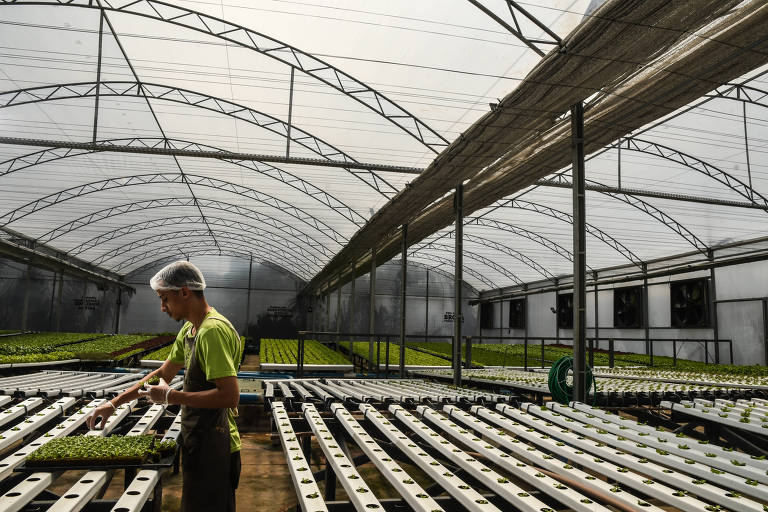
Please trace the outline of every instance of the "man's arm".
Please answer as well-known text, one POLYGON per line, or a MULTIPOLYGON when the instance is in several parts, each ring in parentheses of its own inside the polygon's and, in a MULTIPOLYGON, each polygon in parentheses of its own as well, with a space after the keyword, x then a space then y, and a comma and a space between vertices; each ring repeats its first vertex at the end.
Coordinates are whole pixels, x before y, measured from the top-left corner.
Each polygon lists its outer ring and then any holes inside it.
POLYGON ((93 429, 101 418, 100 428, 102 428, 108 419, 120 405, 140 397, 138 392, 142 383, 150 379, 156 375, 169 383, 173 378, 183 366, 183 365, 166 360, 160 368, 150 373, 138 382, 116 397, 104 403, 95 409, 93 413, 86 421, 88 428, 93 429))
POLYGON ((200 408, 232 408, 237 407, 239 400, 239 388, 237 377, 233 376, 231 377, 224 377, 212 380, 216 387, 207 391, 192 392, 187 392, 175 390, 171 390, 168 397, 169 404, 177 404, 190 406, 200 408))

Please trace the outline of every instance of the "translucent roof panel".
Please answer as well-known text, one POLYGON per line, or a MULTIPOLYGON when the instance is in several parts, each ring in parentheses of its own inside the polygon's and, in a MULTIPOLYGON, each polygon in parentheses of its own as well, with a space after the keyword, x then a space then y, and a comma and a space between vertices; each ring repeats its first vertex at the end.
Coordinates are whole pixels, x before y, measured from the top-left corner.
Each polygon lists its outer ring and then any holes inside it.
MULTIPOLYGON (((0 5, 0 137, 35 140, 0 143, 0 226, 119 274, 131 273, 166 253, 253 258, 270 262, 308 281, 329 262, 356 232, 446 147, 520 83, 542 57, 471 2, 420 1, 355 2, 350 0, 200 2, 103 1, 105 17, 87 0, 67 3, 21 1, 0 5), (186 155, 183 151, 239 153, 242 158, 202 158, 186 155), (119 147, 120 152, 56 146, 57 142, 119 147), (410 167, 409 172, 357 168, 354 163, 410 167), (151 149, 179 152, 175 155, 145 153, 151 149)), ((653 259, 765 236, 768 195, 768 78, 760 69, 590 155, 587 164, 587 262, 590 269, 640 264, 653 259)), ((572 210, 569 169, 559 171, 565 184, 541 183, 466 216, 464 277, 479 290, 557 278, 572 273, 572 210)), ((558 37, 566 37, 599 2, 587 0, 544 0, 518 3, 558 37)), ((411 245, 410 260, 452 274, 454 234, 450 225, 411 245)), ((508 4, 504 0, 480 0, 492 14, 513 24, 508 4)), ((550 36, 518 12, 516 20, 524 34, 544 41, 550 36)), ((534 44, 545 54, 552 45, 534 44)))

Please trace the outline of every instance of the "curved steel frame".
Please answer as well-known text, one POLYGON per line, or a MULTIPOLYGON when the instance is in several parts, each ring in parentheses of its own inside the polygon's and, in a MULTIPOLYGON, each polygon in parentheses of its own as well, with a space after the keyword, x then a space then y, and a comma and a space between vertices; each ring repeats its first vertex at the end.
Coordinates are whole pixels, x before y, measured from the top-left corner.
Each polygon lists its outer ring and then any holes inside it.
POLYGON ((55 0, 11 0, 0 5, 18 4, 35 5, 66 6, 110 11, 138 16, 168 23, 212 36, 257 52, 304 72, 364 105, 394 124, 436 153, 448 145, 448 141, 420 120, 376 90, 322 60, 280 41, 242 26, 199 12, 156 0, 138 0, 129 2, 119 7, 112 6, 105 0, 96 5, 92 0, 73 0, 65 3, 55 0))
POLYGON ((613 147, 655 156, 677 163, 714 179, 753 203, 768 206, 768 199, 748 185, 732 175, 715 166, 693 156, 654 142, 636 138, 622 138, 613 147))
MULTIPOLYGON (((291 173, 264 162, 249 160, 238 160, 223 158, 219 161, 231 163, 267 176, 287 185, 319 201, 351 222, 359 226, 367 220, 340 200, 299 177, 291 173)), ((77 156, 96 154, 101 152, 90 150, 53 148, 43 150, 0 162, 0 178, 10 174, 34 167, 38 165, 77 156)), ((224 151, 219 148, 202 144, 177 139, 155 138, 127 138, 104 140, 98 142, 109 144, 122 143, 128 146, 149 147, 165 147, 189 149, 190 147, 201 150, 224 151)))
MULTIPOLYGON (((202 223, 202 216, 196 215, 185 215, 183 216, 166 217, 119 227, 111 231, 99 235, 68 251, 69 255, 76 256, 108 241, 116 239, 126 235, 160 227, 167 225, 198 224, 202 223)), ((210 225, 234 228, 246 233, 254 232, 274 243, 283 244, 315 266, 321 267, 325 263, 301 246, 297 244, 289 237, 266 230, 261 227, 221 217, 206 216, 210 225)), ((93 262, 100 261, 103 256, 99 256, 93 262)))
MULTIPOLYGON (((124 256, 109 267, 112 271, 118 273, 127 266, 137 263, 134 258, 155 250, 160 247, 167 247, 167 243, 163 246, 153 245, 166 241, 176 243, 180 238, 182 244, 210 241, 211 246, 213 247, 211 235, 208 229, 199 229, 171 233, 167 234, 163 233, 154 235, 143 240, 138 240, 127 245, 126 253, 117 253, 107 259, 114 259, 124 256), (129 253, 137 248, 146 250, 132 254, 129 253)), ((237 245, 242 248, 264 255, 265 258, 279 262, 281 266, 289 269, 293 268, 301 270, 296 275, 313 276, 313 269, 292 259, 284 250, 244 234, 218 230, 215 232, 217 242, 224 242, 237 245), (260 250, 263 246, 258 244, 268 245, 270 249, 260 250)))
MULTIPOLYGON (((248 233, 219 230, 214 230, 218 240, 220 236, 225 239, 229 238, 247 243, 253 243, 255 247, 268 248, 274 251, 284 262, 291 261, 291 266, 300 267, 307 275, 311 275, 323 265, 311 261, 302 256, 293 253, 289 254, 284 247, 270 240, 258 235, 252 235, 248 233), (294 263, 292 257, 296 259, 294 263)), ((139 239, 131 241, 121 246, 108 251, 89 263, 100 266, 106 262, 120 256, 128 254, 132 251, 160 241, 171 240, 186 237, 202 236, 209 233, 208 229, 192 229, 181 231, 176 231, 169 233, 158 233, 139 239)))
MULTIPOLYGON (((214 250, 219 248, 212 245, 210 235, 203 235, 200 240, 176 242, 165 246, 158 246, 121 261, 120 263, 112 267, 113 272, 124 274, 130 273, 131 271, 124 272, 124 270, 139 262, 167 252, 171 249, 177 249, 186 256, 186 248, 190 247, 192 251, 196 246, 207 247, 214 250)), ((221 243, 221 247, 239 250, 245 253, 251 254, 268 260, 271 256, 254 249, 254 247, 249 245, 236 242, 225 238, 221 243)))
POLYGON ((348 239, 323 222, 302 210, 279 199, 259 191, 230 182, 209 177, 190 174, 161 173, 112 178, 85 184, 54 193, 21 206, 0 216, 0 225, 5 226, 38 211, 71 199, 101 191, 130 186, 161 183, 166 184, 181 183, 187 185, 204 186, 237 194, 275 208, 301 221, 327 236, 335 242, 341 245, 348 239))
MULTIPOLYGON (((545 278, 554 281, 557 277, 531 258, 517 250, 493 240, 480 236, 464 232, 464 240, 488 247, 502 253, 510 256, 521 262, 545 278)), ((456 230, 452 230, 439 237, 440 239, 444 237, 449 238, 454 238, 456 230)), ((415 246, 432 244, 439 240, 430 240, 427 238, 415 246)))
MULTIPOLYGON (((412 261, 411 258, 422 258, 431 261, 436 262, 440 265, 446 265, 450 267, 454 267, 454 261, 435 254, 427 253, 416 253, 408 256, 409 263, 412 261)), ((481 273, 475 270, 470 267, 464 266, 463 272, 474 277, 490 288, 499 288, 496 284, 481 273)))
MULTIPOLYGON (((146 82, 124 82, 86 82, 37 87, 4 92, 0 92, 0 108, 58 100, 95 97, 142 97, 178 103, 208 110, 252 124, 295 142, 310 151, 329 161, 358 162, 354 158, 328 143, 295 126, 270 115, 224 99, 185 89, 146 82)), ((344 167, 345 170, 376 190, 385 197, 390 198, 399 191, 371 169, 353 169, 344 167)), ((221 151, 221 149, 203 145, 190 143, 191 147, 198 146, 202 149, 221 151)))
MULTIPOLYGON (((571 214, 549 207, 540 204, 515 198, 497 201, 490 208, 504 207, 521 209, 536 212, 563 221, 572 225, 573 223, 573 218, 571 214)), ((588 233, 609 246, 639 268, 643 268, 643 261, 629 249, 620 242, 607 233, 592 225, 587 222, 586 227, 587 234, 588 233)))
MULTIPOLYGON (((472 259, 481 263, 513 281, 515 284, 524 285, 524 282, 513 273, 501 265, 479 254, 469 251, 464 248, 462 252, 463 256, 472 259)), ((434 250, 455 253, 455 248, 451 246, 432 242, 416 244, 409 249, 409 257, 418 253, 423 250, 434 250)))
MULTIPOLYGON (((640 198, 627 193, 620 193, 600 190, 597 192, 621 201, 642 211, 669 228, 684 239, 700 252, 705 255, 708 254, 708 246, 694 234, 684 226, 667 214, 655 206, 640 198)), ((562 173, 557 175, 544 181, 552 183, 563 184, 571 184, 562 173)), ((595 185, 602 186, 602 183, 592 180, 584 180, 587 182, 595 185)))
MULTIPOLYGON (((230 256, 239 258, 250 261, 255 253, 232 248, 227 248, 220 250, 207 247, 182 251, 180 249, 181 245, 176 245, 167 250, 180 250, 177 254, 163 257, 153 260, 138 267, 125 274, 126 275, 141 272, 165 262, 174 260, 181 256, 187 257, 205 255, 230 256)), ((283 271, 290 274, 299 281, 306 282, 306 280, 295 274, 291 271, 280 266, 276 265, 283 271)))
POLYGON ((573 256, 572 252, 554 241, 539 234, 516 225, 495 219, 490 219, 479 217, 465 217, 465 226, 475 225, 484 227, 488 227, 520 236, 529 239, 562 256, 569 261, 573 262, 573 256))
MULTIPOLYGON (((249 208, 221 201, 198 198, 163 198, 124 204, 97 211, 68 222, 49 231, 36 240, 41 243, 45 243, 65 235, 80 228, 105 219, 134 212, 157 208, 186 207, 196 207, 210 208, 245 216, 252 220, 256 220, 289 235, 294 239, 302 242, 312 249, 327 257, 332 257, 333 253, 325 245, 294 227, 280 220, 249 208)), ((95 237, 91 240, 95 245, 112 238, 102 239, 95 237)))

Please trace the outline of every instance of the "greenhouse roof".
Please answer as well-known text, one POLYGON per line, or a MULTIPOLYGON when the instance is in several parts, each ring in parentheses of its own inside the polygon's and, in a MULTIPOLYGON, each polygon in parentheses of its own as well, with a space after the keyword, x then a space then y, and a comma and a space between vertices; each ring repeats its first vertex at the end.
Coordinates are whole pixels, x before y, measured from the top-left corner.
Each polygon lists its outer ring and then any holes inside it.
POLYGON ((6 241, 46 250, 117 277, 175 258, 216 255, 266 261, 290 271, 319 290, 353 266, 365 273, 372 248, 383 262, 400 253, 400 225, 408 223, 409 261, 451 273, 453 265, 452 190, 462 181, 465 188, 464 280, 480 291, 564 277, 572 273, 569 107, 585 100, 587 163, 587 266, 593 270, 622 266, 645 269, 649 261, 688 252, 706 257, 719 245, 765 237, 768 206, 768 85, 766 81, 768 6, 758 1, 704 0, 693 13, 686 2, 553 0, 530 2, 494 0, 404 2, 294 1, 32 1, 0 2, 0 221, 6 241))

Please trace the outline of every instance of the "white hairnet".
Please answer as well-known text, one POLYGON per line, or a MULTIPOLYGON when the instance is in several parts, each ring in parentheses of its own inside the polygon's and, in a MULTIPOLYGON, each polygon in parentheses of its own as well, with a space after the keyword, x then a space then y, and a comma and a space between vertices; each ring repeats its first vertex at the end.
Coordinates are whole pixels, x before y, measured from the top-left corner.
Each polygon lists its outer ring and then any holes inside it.
POLYGON ((150 279, 150 285, 154 291, 174 290, 178 290, 185 286, 190 290, 203 290, 207 287, 204 278, 200 270, 194 265, 187 261, 181 260, 172 263, 164 267, 150 279))

